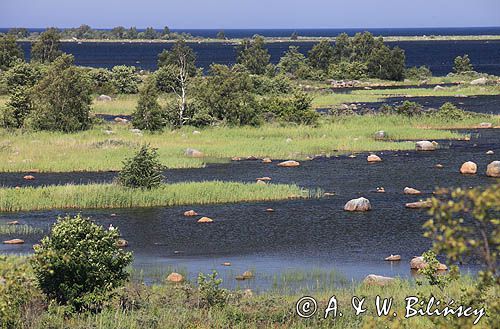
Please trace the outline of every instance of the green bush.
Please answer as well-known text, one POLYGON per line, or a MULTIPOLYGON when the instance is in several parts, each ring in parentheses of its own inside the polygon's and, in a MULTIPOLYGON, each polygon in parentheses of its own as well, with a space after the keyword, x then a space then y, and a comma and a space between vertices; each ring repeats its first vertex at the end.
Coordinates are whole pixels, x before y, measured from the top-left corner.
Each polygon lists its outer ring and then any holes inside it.
POLYGON ((228 292, 220 287, 222 283, 222 279, 217 278, 218 273, 214 270, 211 275, 204 275, 203 273, 199 273, 198 278, 198 286, 200 297, 200 306, 205 307, 215 307, 213 306, 223 307, 227 304, 228 292))
POLYGON ((19 258, 0 256, 0 328, 22 328, 25 323, 26 311, 32 309, 32 305, 37 301, 41 301, 41 294, 36 288, 36 284, 29 264, 25 258, 19 258))
POLYGON ((138 91, 138 84, 140 80, 135 71, 135 67, 122 65, 118 66, 114 66, 112 69, 112 82, 118 93, 127 94, 136 94, 138 91))
POLYGON ((32 105, 30 95, 30 88, 20 86, 11 91, 11 94, 6 106, 2 111, 1 120, 1 126, 8 128, 19 128, 23 127, 25 118, 29 115, 32 109, 32 105))
POLYGON ((432 73, 428 67, 426 66, 415 67, 417 66, 413 67, 412 67, 405 70, 404 77, 407 79, 415 80, 419 80, 426 79, 432 77, 432 73))
POLYGON ((458 121, 470 118, 478 115, 475 113, 469 112, 461 110, 451 103, 447 102, 440 107, 438 111, 434 112, 432 115, 435 117, 449 121, 458 121))
POLYGON ((329 75, 334 79, 347 79, 351 80, 356 79, 362 79, 367 77, 367 67, 365 63, 355 61, 351 62, 343 61, 337 64, 332 64, 329 69, 329 75))
POLYGON ((34 272, 39 285, 48 298, 56 301, 77 311, 91 310, 95 311, 100 310, 109 299, 114 289, 122 285, 128 278, 128 273, 124 270, 132 261, 132 254, 121 250, 117 245, 119 234, 118 230, 106 230, 88 219, 78 215, 74 217, 67 216, 63 218, 59 217, 56 224, 52 228, 50 235, 42 239, 39 245, 35 246, 35 251, 32 261, 34 272))
POLYGON ((317 123, 319 116, 319 114, 311 108, 312 98, 303 92, 296 92, 289 96, 273 96, 264 98, 261 102, 261 107, 268 117, 273 116, 281 121, 291 123, 312 125, 317 123))
POLYGON ((73 132, 87 129, 91 126, 90 112, 90 108, 92 100, 91 95, 91 87, 88 78, 84 73, 82 69, 73 65, 73 56, 69 55, 61 55, 51 64, 43 78, 33 87, 31 96, 33 107, 29 116, 25 121, 25 125, 30 128, 37 130, 45 130, 69 132, 73 132))
POLYGON ((20 46, 16 42, 15 36, 10 35, 0 35, 0 71, 4 71, 11 67, 16 61, 20 60, 24 60, 24 54, 20 46))
POLYGON ((135 128, 153 131, 157 131, 163 129, 166 124, 166 120, 164 111, 161 107, 157 100, 158 96, 158 91, 156 87, 156 83, 154 79, 150 78, 145 83, 143 87, 141 88, 137 105, 135 112, 132 115, 132 123, 135 128))
POLYGON ((470 72, 474 70, 469 57, 466 53, 462 56, 457 56, 454 60, 454 62, 453 71, 458 74, 462 74, 470 72))
POLYGON ((415 102, 408 101, 404 101, 402 105, 396 106, 394 109, 395 113, 398 114, 410 117, 421 115, 423 113, 423 109, 421 105, 415 102))
POLYGON ((42 65, 27 63, 23 61, 18 61, 7 71, 5 73, 5 79, 8 91, 10 91, 18 87, 31 87, 37 83, 41 78, 43 74, 42 65))
POLYGON ((104 94, 108 95, 116 93, 115 87, 113 83, 113 75, 111 71, 107 69, 103 68, 93 68, 88 71, 88 75, 91 82, 92 88, 93 93, 100 94, 104 94))
POLYGON ((120 184, 127 187, 136 188, 150 189, 158 187, 161 185, 164 179, 163 172, 164 166, 159 162, 158 157, 157 150, 144 144, 134 156, 124 161, 124 166, 118 178, 120 184))
POLYGON ((31 50, 31 59, 33 62, 46 63, 50 63, 63 54, 63 52, 59 49, 60 45, 61 34, 56 28, 50 28, 45 31, 41 33, 37 40, 33 44, 31 50))

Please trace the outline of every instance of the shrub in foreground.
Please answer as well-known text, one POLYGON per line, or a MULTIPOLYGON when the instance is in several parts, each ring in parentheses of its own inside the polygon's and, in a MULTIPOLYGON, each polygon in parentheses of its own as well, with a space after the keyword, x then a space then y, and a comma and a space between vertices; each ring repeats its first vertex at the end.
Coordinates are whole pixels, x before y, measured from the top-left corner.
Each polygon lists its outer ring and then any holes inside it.
POLYGON ((164 180, 163 171, 164 167, 160 162, 158 158, 157 149, 151 148, 147 145, 143 145, 137 153, 132 157, 124 161, 124 166, 119 175, 119 183, 124 186, 134 188, 152 189, 160 186, 164 180))
POLYGON ((74 217, 67 216, 63 218, 58 218, 57 222, 52 228, 50 235, 42 239, 40 244, 34 247, 35 251, 32 261, 35 276, 41 289, 49 298, 78 311, 91 310, 95 311, 100 309, 109 299, 114 289, 122 285, 128 279, 128 273, 124 270, 132 261, 132 254, 122 250, 116 245, 120 233, 116 230, 106 230, 88 219, 78 215, 74 217))

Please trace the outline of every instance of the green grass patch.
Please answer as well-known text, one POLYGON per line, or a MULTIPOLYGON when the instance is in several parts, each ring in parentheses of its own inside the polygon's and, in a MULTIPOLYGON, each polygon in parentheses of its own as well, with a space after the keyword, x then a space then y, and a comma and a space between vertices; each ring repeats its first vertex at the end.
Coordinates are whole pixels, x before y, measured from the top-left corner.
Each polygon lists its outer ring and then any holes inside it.
POLYGON ((43 229, 34 227, 27 225, 0 225, 0 235, 28 235, 39 234, 43 233, 43 229))
POLYGON ((194 182, 170 184, 165 184, 158 188, 150 190, 132 189, 113 184, 70 185, 17 188, 0 188, 0 211, 10 212, 15 211, 30 211, 56 209, 71 209, 121 208, 167 206, 229 203, 253 201, 266 201, 286 199, 292 197, 307 197, 311 196, 310 192, 295 185, 272 184, 260 185, 253 183, 244 183, 212 181, 208 182, 194 182))
POLYGON ((35 170, 47 172, 94 171, 119 170, 123 167, 122 161, 133 153, 140 145, 147 143, 158 149, 160 160, 168 168, 182 168, 203 167, 206 163, 227 162, 232 157, 270 157, 274 159, 304 159, 308 156, 319 154, 334 154, 367 151, 394 150, 412 150, 415 143, 374 140, 373 133, 379 130, 385 130, 393 140, 432 139, 457 139, 463 137, 460 134, 440 129, 476 127, 480 122, 489 121, 500 126, 500 116, 483 117, 451 122, 446 120, 426 117, 409 118, 393 115, 391 116, 356 116, 322 122, 318 127, 266 125, 259 127, 212 127, 203 129, 188 127, 178 130, 168 130, 161 133, 146 133, 140 136, 130 132, 131 127, 117 124, 99 125, 90 130, 71 134, 55 132, 13 132, 0 129, 0 172, 19 172, 35 170), (191 158, 184 155, 186 148, 196 148, 206 155, 202 158, 191 158), (193 134, 193 130, 199 130, 202 134, 193 134), (113 130, 113 134, 106 134, 107 129, 113 130))

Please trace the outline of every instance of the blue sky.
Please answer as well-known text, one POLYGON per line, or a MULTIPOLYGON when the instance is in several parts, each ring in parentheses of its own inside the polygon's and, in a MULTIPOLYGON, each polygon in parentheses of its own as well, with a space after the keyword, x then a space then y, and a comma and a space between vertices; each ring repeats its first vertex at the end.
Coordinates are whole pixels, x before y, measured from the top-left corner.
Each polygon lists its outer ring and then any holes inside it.
POLYGON ((66 27, 78 26, 84 23, 93 27, 104 28, 120 25, 141 27, 151 26, 159 28, 165 25, 178 29, 195 28, 334 28, 405 27, 456 27, 479 26, 500 26, 500 0, 300 0, 136 0, 0 0, 0 27, 22 26, 27 27, 45 27, 49 26, 66 27))

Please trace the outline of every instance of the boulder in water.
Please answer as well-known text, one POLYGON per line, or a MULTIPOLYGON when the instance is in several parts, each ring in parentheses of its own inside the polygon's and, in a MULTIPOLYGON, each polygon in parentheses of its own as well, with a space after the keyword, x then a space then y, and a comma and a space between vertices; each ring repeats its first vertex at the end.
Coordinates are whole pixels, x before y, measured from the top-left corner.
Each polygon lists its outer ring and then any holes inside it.
POLYGON ((465 174, 476 174, 477 172, 477 164, 471 161, 469 161, 464 163, 463 163, 460 169, 460 173, 465 174))
POLYGON ((350 200, 345 204, 344 209, 346 211, 357 211, 362 212, 371 210, 372 208, 369 200, 363 197, 358 198, 350 200))
POLYGON ((212 223, 213 221, 214 220, 208 217, 203 217, 201 218, 196 222, 201 223, 212 223))
POLYGON ((367 161, 370 163, 380 162, 383 160, 380 157, 374 154, 372 154, 367 157, 367 161))
POLYGON ((410 203, 406 203, 405 207, 408 208, 415 209, 426 208, 430 208, 431 206, 431 202, 426 200, 427 201, 421 201, 410 203))
POLYGON ((386 260, 384 261, 399 261, 401 260, 401 256, 399 255, 392 255, 392 254, 384 259, 386 260))
POLYGON ((24 240, 20 239, 13 239, 9 240, 3 241, 4 244, 24 244, 24 240))
POLYGON ((166 279, 169 282, 176 283, 180 283, 184 281, 184 277, 181 274, 173 272, 174 273, 169 274, 166 279))
POLYGON ((487 129, 493 128, 493 124, 489 122, 483 122, 479 124, 478 128, 487 129))
POLYGON ((417 195, 421 194, 421 191, 418 190, 410 187, 405 187, 403 192, 405 193, 403 194, 413 195, 417 195))
POLYGON ((363 284, 370 286, 384 286, 389 284, 393 282, 395 278, 382 276, 371 274, 367 276, 366 276, 364 280, 363 279, 363 284))
POLYGON ((494 161, 487 165, 486 175, 490 177, 500 177, 500 161, 494 161))
POLYGON ((35 177, 32 175, 26 175, 22 178, 25 180, 35 180, 35 177))
POLYGON ((189 211, 185 211, 183 214, 184 216, 189 217, 197 216, 199 214, 196 211, 192 210, 187 210, 189 211))
POLYGON ((290 160, 289 161, 285 161, 278 164, 278 166, 283 167, 296 167, 300 166, 300 163, 298 161, 290 160))
MULTIPOLYGON (((422 256, 417 256, 419 257, 414 257, 410 262, 410 268, 413 270, 419 270, 424 268, 428 266, 428 264, 427 264, 422 256)), ((439 263, 438 266, 437 270, 440 271, 445 271, 447 270, 447 266, 444 264, 439 263)))
POLYGON ((433 143, 429 141, 419 141, 417 142, 416 143, 416 150, 419 151, 433 151, 436 149, 436 145, 433 143))

